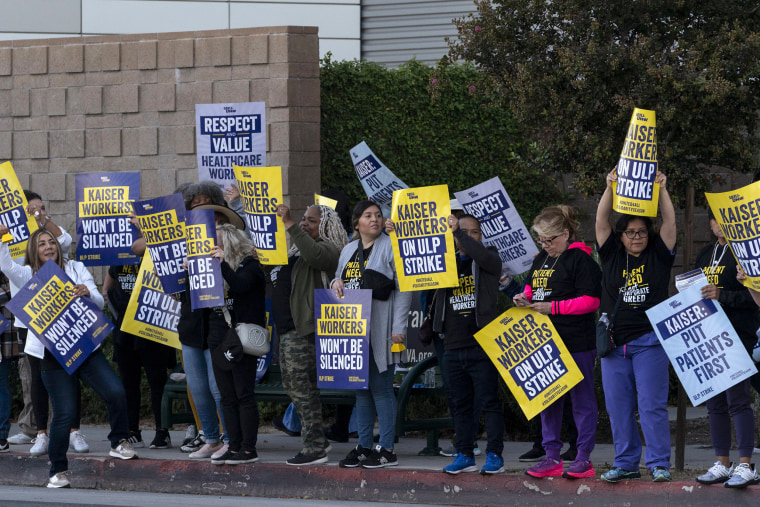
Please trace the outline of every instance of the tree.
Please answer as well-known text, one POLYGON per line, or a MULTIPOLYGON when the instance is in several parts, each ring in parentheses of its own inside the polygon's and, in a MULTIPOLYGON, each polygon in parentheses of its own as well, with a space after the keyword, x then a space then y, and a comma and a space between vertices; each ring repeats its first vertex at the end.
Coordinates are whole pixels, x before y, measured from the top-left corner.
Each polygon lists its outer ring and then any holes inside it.
POLYGON ((745 0, 522 0, 476 1, 477 13, 457 22, 459 39, 450 41, 449 59, 471 61, 499 87, 512 112, 532 139, 548 152, 549 161, 558 171, 574 173, 576 187, 589 195, 600 191, 604 184, 603 176, 617 161, 634 106, 657 111, 658 163, 674 186, 676 200, 686 186, 694 185, 699 195, 715 180, 708 168, 719 165, 747 173, 758 168, 758 113, 760 106, 760 2, 745 0))

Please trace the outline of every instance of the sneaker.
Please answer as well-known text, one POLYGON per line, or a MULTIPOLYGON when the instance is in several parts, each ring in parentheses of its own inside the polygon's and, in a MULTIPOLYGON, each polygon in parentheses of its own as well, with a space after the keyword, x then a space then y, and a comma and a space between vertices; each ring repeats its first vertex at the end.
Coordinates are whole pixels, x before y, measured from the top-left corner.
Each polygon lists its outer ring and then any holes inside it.
MULTIPOLYGON (((443 456, 452 457, 457 456, 458 452, 454 444, 444 450, 439 451, 439 454, 443 456)), ((482 454, 482 452, 479 447, 477 443, 473 446, 473 455, 478 456, 482 454)))
POLYGON ((607 482, 616 483, 625 480, 638 479, 642 476, 639 471, 629 471, 622 469, 618 467, 614 467, 601 475, 601 479, 607 482))
POLYGON ((587 478, 595 477, 595 471, 592 462, 587 460, 583 460, 575 459, 568 468, 562 475, 562 477, 570 479, 587 478))
POLYGON ((229 449, 229 448, 228 444, 223 444, 221 448, 217 451, 212 454, 211 458, 212 460, 217 459, 218 459, 225 454, 226 454, 229 449))
POLYGON ((199 433, 195 438, 186 444, 180 447, 181 452, 187 453, 191 453, 196 451, 200 449, 205 443, 205 436, 203 433, 199 433))
POLYGON ((482 475, 486 475, 502 473, 506 470, 503 468, 504 462, 502 457, 492 452, 488 452, 485 465, 481 468, 480 473, 482 475))
POLYGON ((188 457, 192 459, 209 459, 220 450, 225 446, 220 442, 211 444, 207 443, 197 451, 190 453, 188 457))
POLYGON ((186 432, 182 444, 183 447, 193 441, 197 437, 198 433, 195 424, 189 424, 187 428, 186 427, 186 432))
POLYGON ((300 452, 292 458, 286 460, 286 465, 297 466, 305 466, 323 463, 327 463, 328 459, 326 452, 323 451, 319 452, 308 453, 300 452))
POLYGON ((653 482, 671 482, 672 480, 671 475, 668 468, 660 466, 656 466, 652 471, 653 477, 653 482))
POLYGON ((150 449, 166 449, 172 447, 170 435, 168 429, 158 429, 153 440, 150 445, 150 449))
POLYGON ((345 459, 339 461, 339 467, 346 468, 353 468, 360 467, 363 461, 367 459, 372 453, 371 449, 364 448, 358 444, 356 447, 349 452, 345 459))
POLYGON ((49 439, 48 435, 44 433, 39 433, 37 437, 32 440, 33 445, 34 444, 30 450, 30 454, 35 457, 47 454, 48 451, 49 439))
POLYGON ((140 430, 136 431, 130 431, 130 435, 128 439, 127 439, 134 448, 144 448, 145 444, 142 439, 140 430))
POLYGON ((698 483, 709 485, 726 482, 731 476, 734 470, 733 462, 729 467, 725 467, 720 461, 716 461, 714 465, 704 474, 695 478, 698 483))
POLYGON ((372 469, 398 465, 398 460, 396 454, 391 450, 389 450, 377 445, 369 457, 366 458, 361 464, 362 468, 367 468, 372 469))
POLYGON ((229 457, 225 459, 225 464, 230 465, 234 465, 252 463, 259 461, 259 458, 256 451, 255 450, 251 451, 241 451, 233 454, 229 457))
POLYGON ((520 456, 519 455, 518 461, 523 462, 538 462, 544 459, 546 455, 544 449, 540 447, 533 447, 527 452, 520 456))
POLYGON ((296 432, 289 429, 284 425, 282 417, 275 417, 271 422, 273 427, 282 432, 290 436, 296 437, 301 436, 301 431, 296 432))
POLYGON ((12 436, 7 439, 10 445, 18 445, 31 444, 33 439, 33 438, 21 432, 12 436))
POLYGON ((760 484, 760 478, 756 473, 754 464, 741 463, 735 467, 731 476, 724 484, 724 487, 729 488, 743 489, 750 485, 760 484))
POLYGON ((476 456, 480 456, 482 452, 481 451, 477 443, 476 443, 473 449, 473 455, 476 456))
POLYGON ((565 452, 560 455, 560 457, 563 461, 570 462, 574 462, 577 456, 577 448, 570 446, 565 452))
POLYGON ((451 474, 456 475, 463 472, 476 472, 477 469, 474 458, 472 457, 465 456, 461 454, 457 454, 453 463, 443 468, 443 472, 451 474))
POLYGON ((563 461, 547 457, 537 464, 529 468, 525 472, 525 474, 538 478, 562 476, 563 472, 563 461))
POLYGON ((85 439, 85 437, 81 431, 78 430, 70 433, 70 443, 69 447, 77 453, 88 453, 90 449, 85 439))
POLYGON ((348 442, 349 438, 348 434, 338 434, 334 429, 332 425, 323 429, 325 437, 329 440, 343 443, 348 442))
POLYGON ((214 457, 211 458, 211 463, 215 465, 222 465, 227 463, 227 460, 232 460, 236 453, 228 449, 225 453, 220 456, 214 457))
POLYGON ((65 472, 60 472, 50 477, 47 484, 46 488, 70 488, 70 482, 68 476, 70 475, 70 471, 63 471, 65 472))
POLYGON ((0 453, 9 452, 10 450, 10 446, 7 440, 8 439, 0 439, 0 453))
POLYGON ((116 448, 112 448, 109 453, 110 456, 121 459, 126 460, 137 458, 137 455, 134 449, 127 439, 122 439, 116 448))

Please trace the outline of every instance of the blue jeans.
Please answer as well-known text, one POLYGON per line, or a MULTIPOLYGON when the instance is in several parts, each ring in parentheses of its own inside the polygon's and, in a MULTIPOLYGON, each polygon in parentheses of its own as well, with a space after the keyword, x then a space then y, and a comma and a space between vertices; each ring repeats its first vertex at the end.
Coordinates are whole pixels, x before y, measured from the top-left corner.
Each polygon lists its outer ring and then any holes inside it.
POLYGON ((187 382, 200 422, 207 443, 219 443, 220 437, 219 417, 224 427, 224 422, 220 391, 217 386, 213 370, 210 350, 197 348, 183 344, 182 349, 183 364, 187 382))
POLYGON ((43 370, 41 374, 44 385, 48 391, 53 410, 53 416, 50 428, 49 456, 51 463, 50 476, 68 469, 67 451, 69 447, 69 436, 77 411, 77 388, 80 380, 93 389, 105 402, 111 431, 107 434, 112 448, 116 448, 121 440, 129 437, 129 430, 126 397, 123 385, 100 350, 95 350, 71 376, 64 369, 43 370))
POLYGON ((370 450, 374 447, 373 432, 375 418, 378 417, 379 431, 379 445, 389 450, 394 448, 396 415, 397 411, 397 404, 393 386, 394 366, 390 365, 385 372, 380 373, 375 362, 373 353, 370 347, 369 358, 369 390, 356 390, 356 414, 358 429, 359 445, 370 450))
POLYGON ((444 367, 447 371, 448 381, 447 387, 452 407, 455 426, 455 444, 458 452, 472 458, 474 444, 478 430, 478 425, 475 421, 477 399, 484 414, 487 436, 487 451, 501 456, 503 451, 504 421, 503 409, 498 398, 499 382, 499 373, 480 345, 459 349, 444 351, 444 367))
POLYGON ((7 439, 10 431, 10 421, 12 398, 9 380, 10 370, 12 360, 9 358, 3 358, 0 362, 0 439, 7 439))

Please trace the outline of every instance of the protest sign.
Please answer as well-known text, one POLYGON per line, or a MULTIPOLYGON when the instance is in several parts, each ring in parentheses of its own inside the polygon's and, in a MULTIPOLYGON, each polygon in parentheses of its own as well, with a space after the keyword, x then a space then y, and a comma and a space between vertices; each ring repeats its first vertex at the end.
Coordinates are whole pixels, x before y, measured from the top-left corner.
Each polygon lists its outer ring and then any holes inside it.
POLYGON ((714 300, 701 298, 701 286, 690 287, 645 312, 672 364, 685 391, 694 406, 698 405, 755 374, 757 369, 720 305, 714 300))
POLYGON ((716 220, 722 231, 728 243, 735 258, 747 277, 743 283, 755 290, 760 291, 760 182, 755 182, 742 188, 721 193, 706 193, 705 195, 716 220))
POLYGON ((516 307, 508 310, 475 334, 475 338, 490 358, 519 404, 527 419, 531 419, 557 400, 584 378, 548 317, 530 309, 516 307))
POLYGON ((350 152, 357 175, 368 198, 379 205, 384 217, 389 217, 394 191, 409 188, 406 184, 393 174, 375 155, 363 140, 361 143, 353 147, 350 152))
POLYGON ((180 193, 167 196, 133 203, 134 212, 157 274, 166 293, 170 294, 180 292, 184 289, 186 281, 186 274, 182 266, 186 256, 185 227, 185 210, 184 199, 180 193))
POLYGON ((235 165, 235 176, 245 214, 244 219, 253 241, 260 263, 267 265, 287 265, 287 249, 285 232, 283 222, 276 214, 277 206, 283 202, 282 177, 281 167, 239 167, 235 165))
POLYGON ((656 120, 655 111, 635 108, 632 115, 625 141, 617 166, 617 181, 612 183, 613 193, 613 209, 618 212, 630 215, 656 217, 659 195, 659 184, 654 182, 658 168, 657 153, 656 120))
POLYGON ((343 289, 344 297, 339 299, 332 289, 316 289, 315 294, 316 349, 317 353, 317 376, 319 388, 355 389, 368 389, 369 363, 373 358, 369 357, 369 329, 371 314, 372 291, 364 289, 343 289))
POLYGON ((77 240, 76 259, 89 266, 102 266, 136 264, 140 263, 140 258, 131 251, 132 244, 139 236, 139 232, 132 224, 128 215, 132 212, 132 202, 138 198, 140 185, 140 173, 94 173, 75 175, 75 186, 77 205, 76 230, 77 240))
POLYGON ((191 304, 191 309, 211 308, 223 305, 225 300, 224 295, 224 283, 221 270, 221 263, 219 259, 211 257, 211 253, 216 243, 216 230, 214 213, 211 209, 186 210, 185 234, 186 238, 188 282, 190 288, 191 304))
POLYGON ((248 167, 266 165, 266 127, 264 102, 239 103, 196 104, 196 145, 199 181, 211 180, 223 187, 235 182, 233 165, 248 167))
POLYGON ((48 260, 40 269, 19 291, 6 306, 41 342, 69 374, 74 372, 109 334, 114 326, 92 299, 88 297, 74 297, 75 283, 53 260, 48 260))
POLYGON ((39 228, 36 219, 27 215, 26 211, 28 204, 24 193, 10 162, 0 163, 0 223, 8 227, 10 236, 3 236, 2 241, 8 243, 11 257, 15 259, 24 257, 26 253, 27 239, 39 228))
MULTIPOLYGON (((411 304, 409 310, 409 315, 407 323, 406 346, 406 359, 404 362, 407 367, 410 367, 433 355, 435 351, 432 344, 423 344, 419 338, 419 328, 424 320, 425 314, 421 305, 421 300, 416 293, 412 298, 411 304)), ((429 296, 432 297, 433 292, 428 292, 429 296)))
POLYGON ((273 316, 271 310, 271 298, 266 297, 265 301, 266 319, 267 324, 266 326, 269 333, 270 345, 270 349, 265 355, 258 357, 257 363, 256 384, 260 381, 266 373, 269 366, 272 362, 275 350, 278 350, 278 338, 274 324, 273 316))
POLYGON ((166 345, 181 350, 177 329, 180 316, 180 302, 164 292, 160 281, 154 272, 153 263, 149 255, 144 255, 142 262, 121 326, 121 331, 166 345))
POLYGON ((395 231, 390 234, 400 290, 404 292, 458 286, 458 280, 453 237, 446 220, 450 214, 450 203, 447 185, 439 185, 394 191, 391 217, 394 223, 395 231))
POLYGON ((502 274, 507 275, 523 273, 531 267, 534 257, 538 252, 537 247, 498 177, 493 178, 461 192, 455 192, 455 196, 465 212, 477 218, 480 224, 484 245, 497 247, 502 262, 502 274))
POLYGON ((323 205, 335 210, 337 205, 338 201, 321 195, 314 193, 315 205, 323 205))

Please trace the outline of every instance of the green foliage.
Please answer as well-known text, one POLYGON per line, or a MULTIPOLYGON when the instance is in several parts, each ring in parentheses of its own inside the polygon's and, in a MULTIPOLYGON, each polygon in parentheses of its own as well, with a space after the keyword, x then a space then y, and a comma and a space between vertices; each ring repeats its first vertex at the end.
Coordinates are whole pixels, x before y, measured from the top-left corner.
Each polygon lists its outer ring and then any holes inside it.
POLYGON ((377 156, 399 177, 411 187, 447 184, 451 193, 465 189, 495 176, 499 177, 527 224, 545 205, 559 202, 562 197, 550 177, 555 168, 546 164, 541 150, 537 146, 524 143, 522 131, 502 103, 501 95, 494 90, 490 79, 486 79, 471 65, 444 65, 432 68, 413 60, 397 69, 388 69, 376 63, 360 61, 333 62, 328 55, 321 63, 321 149, 322 189, 335 188, 345 191, 352 203, 366 198, 352 166, 349 149, 364 140, 377 156))
POLYGON ((640 3, 621 0, 594 2, 587 0, 478 0, 476 14, 456 21, 460 38, 450 42, 450 58, 471 61, 501 89, 511 111, 556 167, 575 175, 576 188, 591 195, 604 188, 604 176, 617 162, 634 106, 657 111, 658 161, 670 184, 675 184, 674 201, 687 185, 694 185, 699 195, 718 179, 708 171, 714 164, 746 172, 757 169, 758 139, 757 112, 760 108, 760 58, 760 16, 756 0, 648 0, 640 3))

